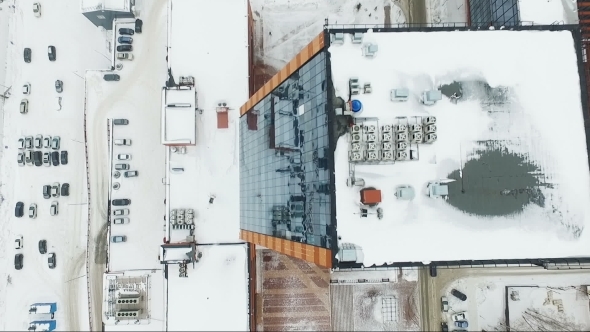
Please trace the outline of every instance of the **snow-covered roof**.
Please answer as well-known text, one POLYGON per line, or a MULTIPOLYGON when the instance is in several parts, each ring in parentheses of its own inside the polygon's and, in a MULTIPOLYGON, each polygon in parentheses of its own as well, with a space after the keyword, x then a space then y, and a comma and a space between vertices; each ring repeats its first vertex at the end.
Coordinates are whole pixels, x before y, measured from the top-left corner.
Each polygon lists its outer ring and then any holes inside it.
POLYGON ((165 89, 163 98, 162 127, 162 144, 195 144, 196 140, 196 112, 195 108, 196 98, 195 91, 191 89, 175 90, 177 89, 165 89))
POLYGON ((130 0, 81 0, 81 8, 83 12, 102 10, 120 11, 129 12, 131 7, 131 3, 130 0))
MULTIPOLYGON (((358 78, 360 93, 351 97, 362 102, 362 112, 353 116, 357 124, 376 127, 376 150, 384 149, 381 126, 401 124, 423 124, 429 115, 435 118, 437 140, 433 143, 412 143, 399 149, 408 152, 407 161, 353 164, 354 177, 364 179, 364 186, 346 186, 349 175, 349 152, 352 147, 350 132, 339 136, 335 153, 337 229, 340 243, 353 243, 363 248, 365 266, 396 262, 424 262, 449 260, 521 259, 590 256, 590 234, 583 231, 590 219, 590 179, 577 58, 573 34, 568 31, 453 31, 449 32, 385 32, 365 33, 362 44, 353 44, 350 35, 345 35, 344 44, 330 45, 332 77, 337 96, 349 100, 349 78, 358 78), (359 191, 367 186, 381 189, 382 203, 367 209, 368 217, 361 217, 359 191), (438 89, 443 92, 442 100, 429 107, 420 102, 423 92, 438 89), (409 201, 395 198, 396 187, 410 185, 416 190, 415 198, 409 201), (391 101, 391 90, 409 88, 409 99, 405 102, 391 101), (363 56, 363 48, 371 42, 379 47, 374 57, 363 56), (449 194, 427 196, 428 183, 438 186, 437 192, 449 194), (369 82, 372 92, 363 94, 363 86, 369 82)), ((368 147, 366 134, 359 145, 368 147)), ((396 138, 393 134, 392 143, 396 152, 396 138)))

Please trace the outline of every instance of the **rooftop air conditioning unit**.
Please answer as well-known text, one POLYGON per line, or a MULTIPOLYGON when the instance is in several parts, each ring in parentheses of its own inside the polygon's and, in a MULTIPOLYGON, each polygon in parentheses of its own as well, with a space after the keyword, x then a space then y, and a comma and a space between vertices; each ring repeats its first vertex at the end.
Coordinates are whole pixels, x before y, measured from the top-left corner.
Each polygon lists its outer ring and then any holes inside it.
POLYGON ((185 209, 178 209, 178 213, 179 217, 180 215, 184 215, 185 213, 185 209))
POLYGON ((387 161, 393 161, 395 159, 394 156, 394 152, 392 151, 383 151, 382 154, 382 160, 387 161))
POLYGON ((436 117, 432 116, 428 116, 428 117, 423 118, 423 125, 435 124, 436 122, 436 117))
POLYGON ((360 86, 358 78, 354 77, 349 79, 349 86, 351 95, 358 95, 360 92, 360 86))
POLYGON ((193 224, 194 219, 191 217, 192 218, 187 218, 185 222, 185 223, 191 225, 189 224, 193 224))
POLYGON ((189 214, 194 214, 194 210, 192 209, 187 209, 186 212, 187 216, 189 214))
POLYGON ((180 225, 184 224, 184 218, 180 219, 179 217, 177 220, 177 224, 180 225))
POLYGON ((375 133, 377 129, 375 125, 367 125, 369 126, 365 126, 365 128, 364 128, 367 133, 375 133))
POLYGON ((406 141, 408 140, 408 136, 407 133, 397 133, 396 136, 396 141, 406 141))
POLYGON ((367 144, 367 150, 372 151, 377 150, 377 143, 375 142, 371 142, 367 144))
POLYGON ((118 298, 120 299, 116 299, 116 304, 123 305, 134 305, 139 304, 140 300, 140 298, 118 298))
POLYGON ((408 157, 408 155, 406 151, 397 151, 396 156, 396 160, 406 160, 408 157))
POLYGON ((410 125, 410 131, 413 132, 418 132, 422 131, 422 126, 419 124, 414 124, 410 125))
POLYGON ((367 158, 368 161, 378 161, 380 156, 380 155, 378 151, 368 151, 367 158))
POLYGON ((170 216, 170 222, 173 226, 174 225, 177 223, 176 217, 174 216, 170 216))
POLYGON ((428 125, 424 127, 424 132, 427 133, 432 133, 436 132, 437 128, 436 125, 432 124, 428 125))
POLYGON ((115 313, 116 318, 124 318, 137 319, 140 315, 141 314, 141 310, 120 310, 115 313))
POLYGON ((382 135, 382 141, 387 142, 391 141, 393 137, 391 133, 392 132, 384 132, 382 135))
POLYGON ((437 135, 433 133, 428 133, 430 134, 426 134, 424 141, 426 143, 432 143, 437 140, 437 135))
POLYGON ((384 133, 387 133, 392 132, 392 125, 384 125, 381 127, 381 131, 384 133))
POLYGON ((353 143, 360 142, 361 140, 361 135, 360 133, 356 133, 351 135, 351 140, 353 143))
POLYGON ((407 130, 407 125, 403 124, 399 124, 395 126, 395 132, 406 132, 407 130))
POLYGON ((401 142, 397 142, 396 147, 397 145, 397 150, 404 150, 408 148, 408 146, 407 142, 399 141, 401 142))
POLYGON ((351 127, 351 133, 360 133, 361 131, 361 125, 358 125, 356 124, 351 127))
POLYGON ((377 135, 373 133, 369 134, 367 134, 366 138, 367 142, 375 142, 377 139, 377 135))
POLYGON ((385 150, 393 150, 393 144, 390 142, 384 142, 382 145, 382 149, 385 150))
POLYGON ((360 151, 361 149, 361 144, 359 143, 352 143, 351 146, 351 151, 360 151))
POLYGON ((423 140, 423 134, 420 132, 413 132, 411 135, 411 141, 415 143, 421 143, 423 140))
POLYGON ((349 161, 357 162, 358 161, 363 161, 364 159, 363 153, 361 152, 350 152, 349 155, 349 161))
POLYGON ((170 212, 171 217, 172 216, 175 216, 177 214, 177 210, 176 209, 172 209, 170 212))

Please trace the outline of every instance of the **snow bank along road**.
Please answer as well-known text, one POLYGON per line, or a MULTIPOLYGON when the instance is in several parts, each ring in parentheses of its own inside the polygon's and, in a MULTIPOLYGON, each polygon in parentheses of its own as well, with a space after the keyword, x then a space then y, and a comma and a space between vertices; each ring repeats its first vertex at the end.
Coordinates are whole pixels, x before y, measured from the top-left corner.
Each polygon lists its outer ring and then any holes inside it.
POLYGON ((33 0, 6 1, 0 6, 8 12, 10 4, 15 6, 11 19, 7 54, 8 66, 6 85, 14 87, 4 106, 3 144, 5 148, 1 164, 2 183, 0 192, 4 199, 0 205, 2 249, 0 259, 0 317, 11 317, 0 321, 0 330, 24 330, 30 321, 28 306, 35 302, 58 302, 58 311, 55 317, 60 330, 88 330, 87 294, 82 292, 81 282, 85 284, 85 261, 87 213, 83 133, 83 72, 90 68, 104 68, 109 65, 105 41, 101 32, 79 12, 79 1, 48 1, 42 3, 42 17, 34 17, 32 10, 33 0), (43 167, 17 166, 18 137, 38 134, 61 137, 61 149, 69 152, 69 165, 43 167), (42 186, 53 182, 70 183, 70 197, 43 199, 42 186), (17 250, 25 256, 23 270, 14 270, 14 257, 17 251, 13 245, 16 234, 24 236, 24 248, 17 250), (48 252, 56 252, 57 268, 49 269, 46 255, 39 254, 37 242, 42 239, 47 240, 48 252), (25 203, 25 216, 17 219, 14 214, 15 203, 19 201, 25 203), (29 102, 29 114, 19 114, 19 104, 25 96, 29 102), (33 203, 38 205, 37 219, 28 218, 28 206, 33 203), (52 200, 59 201, 59 215, 50 217, 50 205, 52 200), (56 47, 57 60, 53 62, 49 61, 47 51, 49 44, 56 47), (63 98, 61 112, 49 107, 58 95, 63 98), (32 50, 32 63, 24 63, 23 51, 26 46, 32 50), (22 96, 22 85, 27 82, 31 84, 31 95, 22 96), (53 85, 57 79, 63 81, 63 93, 58 94, 53 85))
MULTIPOLYGON (((102 322, 102 277, 106 267, 107 223, 109 176, 107 137, 107 118, 129 118, 128 128, 115 128, 115 138, 131 138, 132 144, 127 151, 132 155, 131 165, 139 171, 139 176, 133 179, 133 195, 145 195, 139 199, 134 198, 138 196, 129 197, 132 201, 130 217, 131 223, 142 223, 147 231, 153 232, 159 230, 163 222, 165 190, 161 180, 164 175, 164 148, 160 143, 160 121, 161 89, 166 79, 166 28, 167 0, 145 2, 140 14, 144 24, 143 33, 134 35, 133 51, 135 59, 124 64, 124 68, 117 72, 122 79, 117 82, 103 82, 101 73, 91 72, 87 74, 86 80, 88 99, 86 120, 88 157, 91 199, 89 203, 90 215, 89 279, 90 283, 92 322, 102 322), (138 204, 150 194, 159 204, 138 204), (149 218, 141 219, 132 217, 144 212, 148 211, 149 218), (129 137, 117 137, 116 133, 132 131, 129 137)), ((161 235, 151 245, 138 248, 146 252, 153 251, 153 260, 145 263, 144 269, 152 269, 160 266, 157 258, 161 235)), ((117 256, 127 254, 126 261, 133 262, 142 258, 125 252, 117 252, 117 256)), ((131 243, 146 234, 125 234, 131 243)), ((121 187, 129 184, 121 181, 121 187)))

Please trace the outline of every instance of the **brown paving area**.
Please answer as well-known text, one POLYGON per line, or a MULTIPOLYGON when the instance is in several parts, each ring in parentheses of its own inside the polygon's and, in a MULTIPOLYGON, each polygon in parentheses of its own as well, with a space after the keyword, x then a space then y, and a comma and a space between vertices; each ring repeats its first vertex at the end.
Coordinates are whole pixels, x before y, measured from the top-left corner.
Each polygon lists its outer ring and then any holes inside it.
POLYGON ((262 256, 261 271, 257 272, 262 274, 262 289, 261 300, 262 304, 258 303, 258 317, 263 316, 260 326, 263 331, 331 331, 330 312, 329 281, 330 277, 329 270, 296 258, 287 256, 271 250, 262 250, 262 256))

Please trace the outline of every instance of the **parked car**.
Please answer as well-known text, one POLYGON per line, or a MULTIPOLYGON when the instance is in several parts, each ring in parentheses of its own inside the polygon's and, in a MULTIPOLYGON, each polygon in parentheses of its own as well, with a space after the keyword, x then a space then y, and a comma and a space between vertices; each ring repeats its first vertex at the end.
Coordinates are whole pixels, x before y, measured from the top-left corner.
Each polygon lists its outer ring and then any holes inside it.
POLYGON ((133 42, 133 38, 131 37, 125 36, 121 36, 119 37, 118 38, 118 42, 122 44, 132 44, 133 42))
POLYGON ((129 164, 121 163, 119 164, 115 164, 115 170, 128 170, 129 168, 129 164))
POLYGON ((34 140, 34 147, 37 149, 41 149, 43 146, 43 136, 41 135, 37 135, 34 140))
POLYGON ((53 151, 51 154, 51 159, 53 166, 58 166, 60 165, 59 158, 60 156, 58 151, 53 151))
POLYGON ((467 319, 467 313, 465 312, 459 312, 452 315, 452 320, 455 321, 466 321, 467 319))
POLYGON ((124 172, 124 177, 137 177, 138 175, 138 171, 128 171, 124 172))
POLYGON ((51 196, 54 197, 59 197, 60 195, 60 184, 57 182, 56 182, 52 184, 51 189, 51 196))
POLYGON ((456 327, 463 328, 468 328, 468 322, 466 321, 455 321, 454 323, 456 327))
POLYGON ((436 265, 430 264, 429 267, 429 272, 431 277, 436 277, 437 275, 437 269, 436 265))
POLYGON ((23 153, 25 153, 25 163, 28 165, 32 165, 33 163, 33 151, 31 150, 27 150, 23 153))
POLYGON ((126 125, 130 122, 126 119, 114 119, 113 122, 114 125, 126 125))
POLYGON ((117 236, 112 236, 111 238, 111 242, 114 243, 126 242, 126 236, 124 235, 121 235, 117 236))
POLYGON ((444 312, 448 312, 449 309, 449 305, 448 300, 446 296, 444 296, 441 298, 442 310, 444 312))
POLYGON ((33 136, 28 136, 26 137, 25 138, 25 148, 28 149, 32 149, 33 147, 33 142, 34 140, 33 136))
POLYGON ((56 92, 61 93, 63 92, 63 82, 60 80, 56 80, 55 82, 55 86, 56 92))
POLYGON ((40 151, 34 151, 33 154, 33 161, 35 165, 35 166, 39 167, 42 166, 42 152, 40 151))
POLYGON ((25 156, 24 152, 18 152, 17 161, 18 161, 18 165, 21 166, 25 166, 25 156))
POLYGON ((45 240, 40 240, 38 243, 39 254, 43 254, 47 253, 47 241, 45 240))
POLYGON ((25 95, 29 95, 31 91, 31 84, 29 83, 25 83, 22 88, 22 93, 25 95))
POLYGON ((51 156, 50 152, 44 152, 43 155, 43 164, 47 167, 51 166, 51 156))
POLYGON ((51 144, 51 148, 54 150, 59 150, 60 148, 60 136, 54 136, 52 139, 51 144))
POLYGON ((122 60, 128 60, 130 61, 134 59, 134 57, 132 53, 117 53, 117 59, 122 60))
POLYGON ((29 217, 29 218, 33 218, 32 219, 36 218, 37 214, 37 205, 36 203, 32 203, 29 207, 29 213, 28 211, 29 217))
POLYGON ((30 63, 31 61, 32 56, 32 52, 30 48, 24 48, 24 60, 26 63, 30 63))
POLYGON ((135 24, 135 32, 138 33, 142 33, 142 31, 143 21, 140 19, 136 19, 135 24))
POLYGON ((51 138, 52 140, 51 136, 45 136, 43 139, 43 148, 50 148, 51 144, 51 138))
POLYGON ((20 218, 24 215, 24 203, 19 201, 19 202, 16 203, 15 210, 15 217, 20 218))
POLYGON ((49 199, 51 196, 51 186, 49 185, 44 185, 43 188, 43 198, 45 199, 49 199))
POLYGON ((118 81, 120 80, 120 76, 117 74, 105 74, 103 77, 104 80, 107 81, 118 81))
POLYGON ((467 296, 463 293, 455 289, 452 289, 451 292, 452 295, 456 297, 462 301, 466 301, 467 300, 467 296))
POLYGON ((129 214, 129 209, 116 209, 114 210, 113 211, 113 215, 116 216, 125 216, 129 214))
POLYGON ((70 186, 69 183, 63 183, 61 187, 61 196, 65 196, 65 197, 69 196, 69 190, 70 186))
POLYGON ((131 159, 131 155, 129 154, 118 154, 117 157, 118 160, 129 160, 131 159))
POLYGON ((449 331, 448 324, 446 322, 442 322, 441 325, 441 331, 443 332, 447 332, 449 331))
POLYGON ((115 206, 125 206, 130 205, 131 201, 130 199, 116 199, 112 200, 112 205, 115 206))
POLYGON ((126 44, 122 45, 118 45, 116 49, 117 52, 132 52, 133 48, 132 45, 126 44))
POLYGON ((56 266, 56 254, 54 253, 49 253, 48 258, 48 265, 50 269, 54 269, 56 266))
POLYGON ((114 145, 122 145, 131 146, 131 140, 129 139, 115 139, 114 141, 114 145))
POLYGON ((55 46, 50 45, 49 47, 48 45, 48 57, 50 61, 55 61, 56 59, 56 50, 55 46))
POLYGON ((23 247, 23 237, 22 235, 18 235, 15 240, 15 249, 22 249, 23 247))
POLYGON ((123 218, 114 218, 114 219, 113 223, 116 224, 128 224, 129 222, 129 218, 125 217, 121 217, 123 218))
POLYGON ((28 112, 28 99, 22 99, 20 105, 20 113, 23 114, 27 114, 28 112))
POLYGON ((122 35, 134 35, 135 31, 133 29, 127 28, 120 28, 119 30, 119 34, 122 35))
POLYGON ((68 163, 68 152, 66 151, 61 151, 61 164, 63 165, 67 165, 68 163))
POLYGON ((18 141, 17 145, 18 149, 25 149, 25 139, 26 138, 22 137, 18 139, 18 141))
POLYGON ((33 4, 33 12, 35 17, 40 17, 41 15, 41 7, 40 3, 37 2, 33 4))
POLYGON ((50 211, 51 216, 59 215, 58 214, 58 203, 57 201, 53 201, 51 204, 50 211))
POLYGON ((16 270, 20 270, 23 268, 24 258, 23 254, 20 253, 15 255, 15 263, 14 261, 15 268, 16 270))

